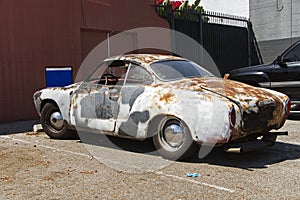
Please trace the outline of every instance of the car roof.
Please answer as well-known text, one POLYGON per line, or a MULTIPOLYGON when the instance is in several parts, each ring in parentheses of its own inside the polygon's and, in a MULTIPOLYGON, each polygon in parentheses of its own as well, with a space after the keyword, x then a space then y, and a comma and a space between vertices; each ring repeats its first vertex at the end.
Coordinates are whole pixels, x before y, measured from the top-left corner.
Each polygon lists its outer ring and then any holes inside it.
POLYGON ((186 59, 170 55, 154 54, 126 54, 124 55, 120 55, 112 57, 106 59, 105 62, 115 61, 118 60, 131 62, 136 63, 140 65, 145 66, 150 65, 150 64, 158 61, 171 60, 186 60, 186 59))

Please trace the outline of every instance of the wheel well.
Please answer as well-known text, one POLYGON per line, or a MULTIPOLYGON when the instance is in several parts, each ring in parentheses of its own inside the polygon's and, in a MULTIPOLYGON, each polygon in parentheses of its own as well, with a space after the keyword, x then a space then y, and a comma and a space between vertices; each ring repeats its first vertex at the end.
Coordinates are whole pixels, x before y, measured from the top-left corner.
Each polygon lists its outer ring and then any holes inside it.
POLYGON ((53 100, 49 99, 46 99, 42 101, 40 108, 40 112, 41 112, 44 106, 48 103, 50 103, 58 107, 57 103, 53 100))
POLYGON ((157 133, 159 125, 163 118, 168 117, 172 117, 184 122, 184 121, 177 117, 173 115, 161 114, 160 115, 156 115, 156 116, 152 118, 148 124, 147 131, 147 138, 152 137, 157 133))

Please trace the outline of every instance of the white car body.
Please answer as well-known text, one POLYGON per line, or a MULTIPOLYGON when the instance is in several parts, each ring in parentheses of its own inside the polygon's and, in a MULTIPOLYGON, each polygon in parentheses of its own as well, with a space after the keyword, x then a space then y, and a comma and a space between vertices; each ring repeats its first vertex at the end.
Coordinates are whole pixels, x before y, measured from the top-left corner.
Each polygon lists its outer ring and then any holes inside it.
POLYGON ((47 88, 34 93, 34 100, 37 111, 40 115, 46 101, 57 105, 64 120, 70 127, 74 127, 78 130, 88 130, 123 137, 129 137, 137 139, 143 139, 157 134, 159 121, 165 116, 170 116, 182 120, 188 128, 194 142, 201 144, 225 144, 254 134, 263 135, 268 134, 270 130, 282 128, 288 114, 287 105, 289 100, 286 95, 270 90, 253 87, 242 83, 210 76, 202 77, 183 78, 169 81, 161 80, 151 67, 152 63, 158 63, 162 61, 188 61, 184 59, 172 56, 145 54, 135 54, 114 57, 103 61, 110 63, 117 61, 126 63, 127 67, 134 65, 142 68, 148 72, 153 81, 146 84, 127 84, 128 71, 124 79, 118 78, 120 84, 93 84, 82 82, 61 88, 47 88))

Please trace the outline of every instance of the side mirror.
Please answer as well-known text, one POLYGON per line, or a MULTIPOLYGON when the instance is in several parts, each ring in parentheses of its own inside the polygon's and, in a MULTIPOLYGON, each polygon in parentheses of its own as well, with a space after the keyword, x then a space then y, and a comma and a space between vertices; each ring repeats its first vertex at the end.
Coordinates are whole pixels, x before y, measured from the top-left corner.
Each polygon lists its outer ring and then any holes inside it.
POLYGON ((283 60, 281 56, 278 56, 274 62, 275 63, 279 65, 281 67, 287 67, 287 65, 285 61, 283 60))

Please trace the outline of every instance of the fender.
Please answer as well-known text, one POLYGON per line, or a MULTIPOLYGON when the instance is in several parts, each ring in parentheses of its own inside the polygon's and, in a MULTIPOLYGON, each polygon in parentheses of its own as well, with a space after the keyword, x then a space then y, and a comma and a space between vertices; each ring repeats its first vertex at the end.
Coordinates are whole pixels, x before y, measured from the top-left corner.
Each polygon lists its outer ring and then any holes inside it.
POLYGON ((42 107, 41 107, 44 101, 54 101, 57 105, 63 117, 63 119, 70 123, 70 119, 69 112, 71 100, 71 95, 75 89, 76 90, 79 86, 79 84, 75 84, 70 86, 62 88, 47 88, 37 92, 33 95, 35 107, 36 108, 38 113, 40 114, 42 107))

